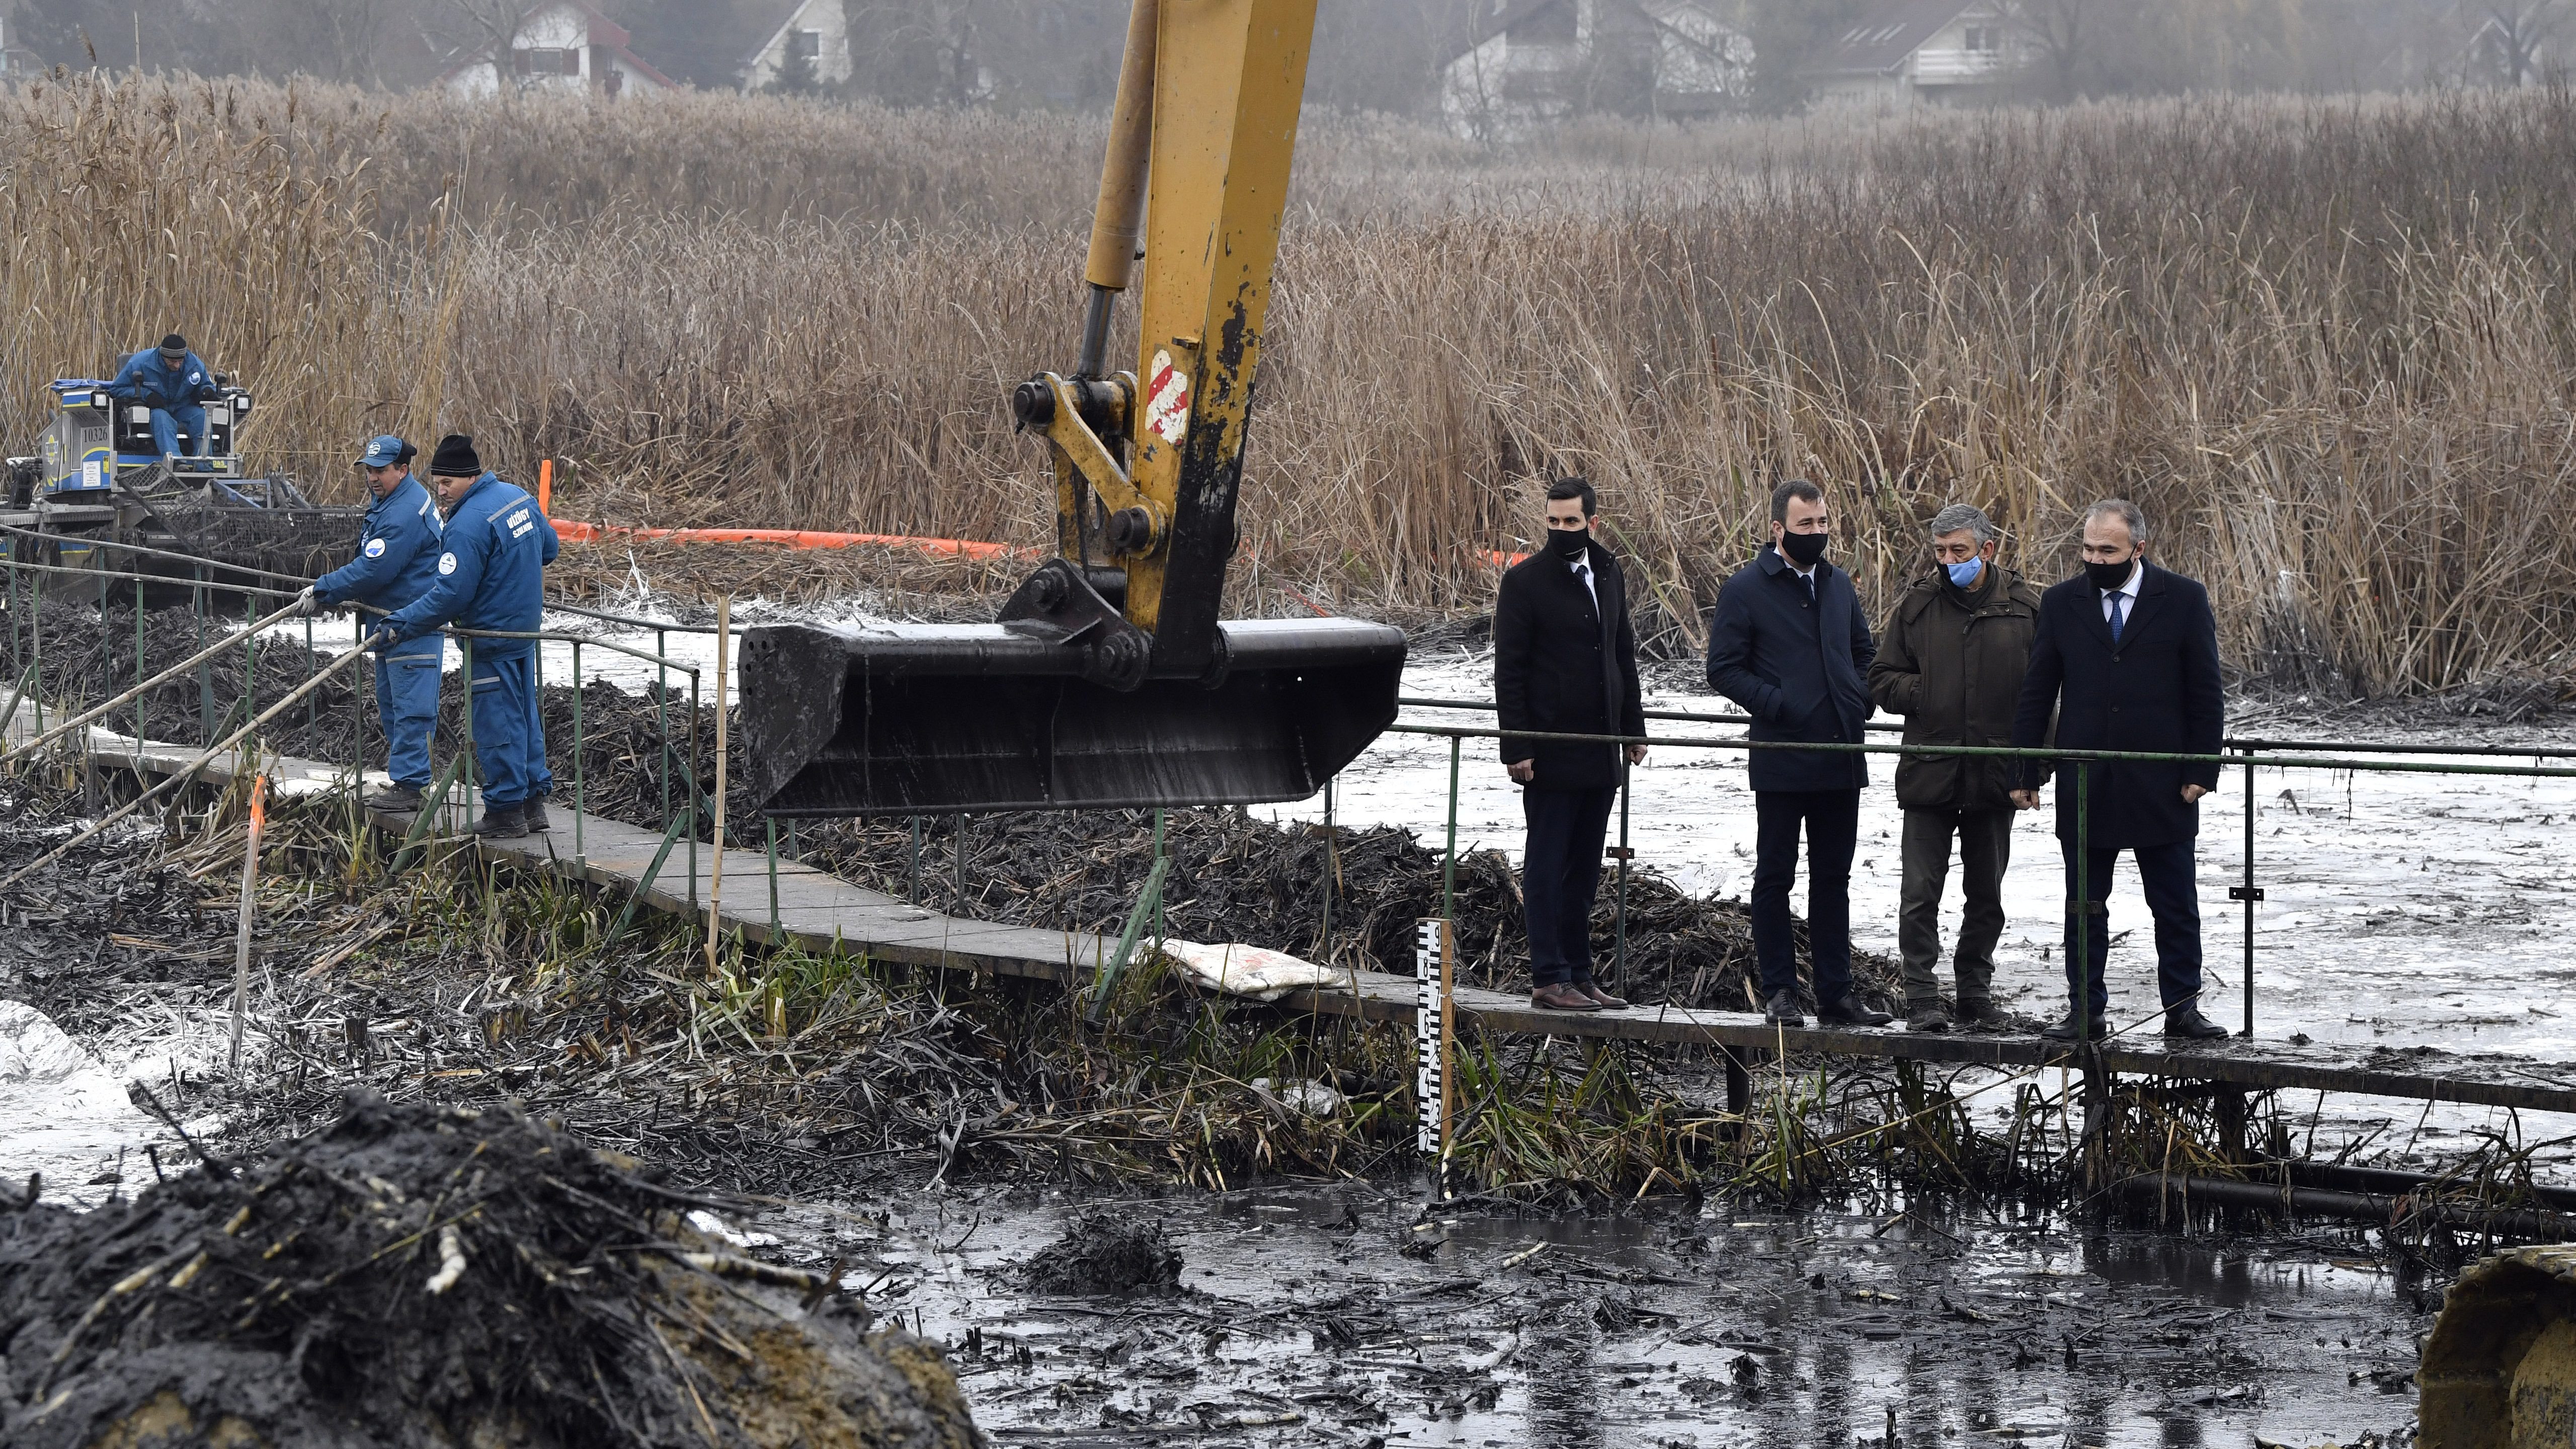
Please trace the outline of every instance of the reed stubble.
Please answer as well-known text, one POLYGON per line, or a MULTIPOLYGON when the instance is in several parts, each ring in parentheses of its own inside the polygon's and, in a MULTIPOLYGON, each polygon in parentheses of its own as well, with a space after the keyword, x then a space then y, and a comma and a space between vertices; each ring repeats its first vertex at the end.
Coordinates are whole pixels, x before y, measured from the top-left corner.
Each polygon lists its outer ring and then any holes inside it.
MULTIPOLYGON (((1950 500, 1979 502, 2013 531, 2007 557, 2043 580, 2068 571, 2074 515, 2094 496, 2136 497, 2157 523, 2162 559, 2211 583, 2230 662, 2292 686, 2339 693, 2415 692, 2566 671, 2576 497, 2576 347, 2567 300, 2576 233, 2576 97, 2542 91, 2357 100, 2176 102, 1680 131, 1588 126, 1502 152, 1394 127, 1311 122, 1289 215, 1244 486, 1245 596, 1362 608, 1481 608, 1494 580, 1486 555, 1528 536, 1542 478, 1579 469, 1604 486, 1611 527, 1670 646, 1695 645, 1714 586, 1753 550, 1768 488, 1793 473, 1831 480, 1864 597, 1883 602, 1920 559, 1918 523, 1950 500)), ((337 496, 355 496, 348 449, 372 431, 469 429, 508 471, 559 457, 558 511, 627 523, 772 525, 1042 542, 1043 457, 1001 405, 1014 380, 1069 361, 1096 125, 1080 119, 809 108, 739 96, 491 106, 240 84, 55 78, 0 99, 0 285, 14 306, 0 366, 0 435, 32 437, 47 376, 106 368, 115 353, 177 325, 261 394, 255 448, 337 496)))

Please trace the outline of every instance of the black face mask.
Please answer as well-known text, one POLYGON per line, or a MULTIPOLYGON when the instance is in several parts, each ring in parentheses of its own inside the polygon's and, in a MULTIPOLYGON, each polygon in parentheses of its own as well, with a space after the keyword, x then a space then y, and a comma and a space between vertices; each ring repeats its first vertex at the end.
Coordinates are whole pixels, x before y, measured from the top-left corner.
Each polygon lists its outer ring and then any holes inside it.
POLYGON ((2136 565, 2135 558, 2115 563, 2103 563, 2086 561, 2083 566, 2089 583, 2097 590, 2106 591, 2117 589, 2126 583, 2136 565))
POLYGON ((1784 532, 1779 547, 1785 557, 1802 569, 1813 567, 1824 557, 1831 535, 1824 533, 1784 532))
POLYGON ((1548 532, 1549 546, 1557 557, 1569 563, 1584 557, 1588 551, 1590 537, 1588 528, 1579 530, 1550 528, 1548 532))

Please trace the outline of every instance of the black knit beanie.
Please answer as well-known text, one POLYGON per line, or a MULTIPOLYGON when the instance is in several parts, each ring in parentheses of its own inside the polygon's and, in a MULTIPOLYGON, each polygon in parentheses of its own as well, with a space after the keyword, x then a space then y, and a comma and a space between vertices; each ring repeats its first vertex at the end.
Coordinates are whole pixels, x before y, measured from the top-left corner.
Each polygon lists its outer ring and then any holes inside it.
POLYGON ((188 344, 182 335, 175 332, 164 336, 157 350, 166 355, 171 354, 184 355, 188 349, 188 344))
POLYGON ((434 476, 457 477, 477 477, 484 471, 470 435, 453 434, 442 438, 436 446, 428 471, 434 476))

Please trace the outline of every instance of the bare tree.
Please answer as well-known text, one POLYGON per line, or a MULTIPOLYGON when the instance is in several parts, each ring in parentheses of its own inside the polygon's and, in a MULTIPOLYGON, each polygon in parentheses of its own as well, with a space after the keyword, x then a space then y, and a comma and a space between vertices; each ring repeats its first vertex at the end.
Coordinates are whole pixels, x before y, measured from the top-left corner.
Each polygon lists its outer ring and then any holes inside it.
POLYGON ((2471 28, 2470 63, 2504 85, 2519 86, 2540 78, 2553 42, 2568 29, 2576 8, 2569 0, 2470 0, 2462 6, 2464 19, 2471 28))
POLYGON ((2098 34, 2110 5, 2103 0, 2003 0, 1999 6, 2030 59, 2037 83, 2050 99, 2064 104, 2084 94, 2087 72, 2095 69, 2098 34))

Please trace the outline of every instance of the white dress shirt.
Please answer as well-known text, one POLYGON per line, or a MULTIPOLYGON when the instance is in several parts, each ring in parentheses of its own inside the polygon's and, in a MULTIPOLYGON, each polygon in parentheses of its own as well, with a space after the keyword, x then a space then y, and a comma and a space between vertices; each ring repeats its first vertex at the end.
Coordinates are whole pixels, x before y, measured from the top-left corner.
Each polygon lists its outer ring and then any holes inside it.
POLYGON ((2133 567, 2128 577, 2118 588, 2100 591, 2102 614, 2106 624, 2113 619, 2113 599, 2120 598, 2119 613, 2123 635, 2128 621, 2133 619, 2140 585, 2143 577, 2143 560, 2133 560, 2133 567))

